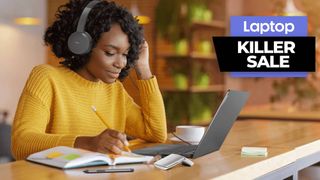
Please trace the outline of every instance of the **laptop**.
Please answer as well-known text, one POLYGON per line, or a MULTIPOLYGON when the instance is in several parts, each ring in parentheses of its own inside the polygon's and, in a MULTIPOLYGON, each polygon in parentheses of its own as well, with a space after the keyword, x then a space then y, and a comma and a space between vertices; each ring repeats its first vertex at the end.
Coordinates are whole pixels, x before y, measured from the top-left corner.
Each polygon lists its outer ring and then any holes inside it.
POLYGON ((242 108, 246 102, 249 96, 247 92, 231 90, 228 90, 225 95, 212 120, 201 140, 198 145, 178 144, 164 144, 151 147, 134 150, 133 152, 137 154, 156 156, 154 155, 160 155, 163 157, 169 155, 173 153, 182 155, 186 157, 192 158, 196 158, 215 151, 219 150, 234 122, 237 118, 242 108))

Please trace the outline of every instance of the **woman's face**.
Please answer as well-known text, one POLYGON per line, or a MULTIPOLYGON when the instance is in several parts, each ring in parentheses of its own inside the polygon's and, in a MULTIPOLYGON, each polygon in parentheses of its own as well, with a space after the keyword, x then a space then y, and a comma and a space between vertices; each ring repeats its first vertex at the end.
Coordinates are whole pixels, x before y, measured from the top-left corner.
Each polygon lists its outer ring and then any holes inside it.
POLYGON ((113 83, 118 78, 121 71, 127 64, 127 56, 130 46, 128 37, 121 29, 120 24, 112 24, 110 31, 101 34, 101 36, 96 45, 93 49, 88 63, 82 68, 76 72, 85 78, 91 81, 98 81, 99 79, 106 83, 113 83))

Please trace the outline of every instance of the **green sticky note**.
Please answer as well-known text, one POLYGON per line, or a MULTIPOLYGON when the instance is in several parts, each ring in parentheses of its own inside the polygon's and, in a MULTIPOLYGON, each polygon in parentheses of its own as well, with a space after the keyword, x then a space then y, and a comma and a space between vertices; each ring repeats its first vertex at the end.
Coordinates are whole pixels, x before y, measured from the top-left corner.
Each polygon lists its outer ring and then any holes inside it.
POLYGON ((242 147, 241 151, 241 155, 246 156, 268 156, 268 151, 266 147, 242 147))
POLYGON ((70 161, 78 158, 82 156, 78 154, 69 154, 65 156, 64 155, 64 159, 69 160, 70 160, 70 161))

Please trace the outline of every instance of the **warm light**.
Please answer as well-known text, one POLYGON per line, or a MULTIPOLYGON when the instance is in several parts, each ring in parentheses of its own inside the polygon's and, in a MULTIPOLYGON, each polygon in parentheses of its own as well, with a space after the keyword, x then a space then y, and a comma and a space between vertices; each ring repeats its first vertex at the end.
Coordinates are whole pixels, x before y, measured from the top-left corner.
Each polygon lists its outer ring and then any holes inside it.
POLYGON ((130 10, 133 16, 137 19, 138 19, 138 23, 142 25, 147 24, 151 21, 150 17, 142 15, 141 14, 138 8, 138 6, 136 2, 137 1, 132 1, 132 4, 130 10))
POLYGON ((297 9, 295 5, 293 0, 287 0, 286 5, 284 9, 284 15, 287 16, 305 16, 305 13, 297 9))
POLYGON ((29 26, 36 25, 40 24, 40 20, 38 18, 28 17, 19 17, 21 18, 17 18, 14 20, 16 24, 21 25, 25 25, 29 26))
POLYGON ((151 20, 150 17, 146 16, 137 16, 135 17, 139 20, 138 23, 143 25, 146 24, 150 23, 151 20))

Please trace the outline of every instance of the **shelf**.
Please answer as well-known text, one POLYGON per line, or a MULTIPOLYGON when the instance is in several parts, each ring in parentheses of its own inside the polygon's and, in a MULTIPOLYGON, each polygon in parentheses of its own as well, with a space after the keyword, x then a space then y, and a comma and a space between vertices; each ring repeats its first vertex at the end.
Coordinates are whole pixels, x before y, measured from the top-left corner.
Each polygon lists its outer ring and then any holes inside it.
POLYGON ((192 27, 191 27, 192 29, 201 28, 216 28, 225 29, 226 27, 226 23, 223 21, 217 20, 213 20, 215 21, 207 22, 196 21, 192 23, 192 27))
POLYGON ((205 55, 198 53, 192 53, 189 55, 178 55, 173 53, 171 54, 167 53, 169 54, 159 54, 159 58, 160 57, 167 59, 169 59, 173 60, 171 59, 177 60, 181 59, 182 61, 182 59, 186 60, 184 59, 191 60, 195 59, 202 60, 214 60, 217 58, 213 55, 215 54, 205 55))
POLYGON ((270 104, 265 104, 263 105, 247 106, 240 112, 239 119, 265 119, 286 120, 300 120, 318 121, 320 120, 320 116, 319 111, 315 110, 302 110, 298 108, 296 108, 291 105, 279 105, 279 107, 278 108, 274 107, 270 104))
POLYGON ((178 89, 174 87, 167 87, 161 88, 161 91, 170 92, 191 92, 195 93, 208 92, 222 92, 226 89, 224 89, 224 85, 211 85, 207 87, 202 87, 192 86, 187 89, 178 89))

